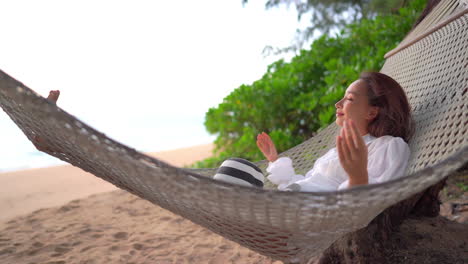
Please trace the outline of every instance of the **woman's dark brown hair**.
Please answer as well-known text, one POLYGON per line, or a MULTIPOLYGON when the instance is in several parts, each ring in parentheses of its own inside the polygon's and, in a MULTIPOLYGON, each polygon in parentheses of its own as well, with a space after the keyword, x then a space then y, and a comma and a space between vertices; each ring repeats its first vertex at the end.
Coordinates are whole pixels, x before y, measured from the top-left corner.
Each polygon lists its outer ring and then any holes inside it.
POLYGON ((361 80, 365 83, 367 89, 369 100, 369 104, 372 106, 377 106, 379 109, 378 115, 369 123, 368 128, 369 133, 376 137, 380 137, 386 135, 403 138, 407 142, 408 142, 413 132, 413 121, 411 115, 411 108, 405 93, 400 84, 390 77, 380 72, 362 72, 359 78, 361 80))

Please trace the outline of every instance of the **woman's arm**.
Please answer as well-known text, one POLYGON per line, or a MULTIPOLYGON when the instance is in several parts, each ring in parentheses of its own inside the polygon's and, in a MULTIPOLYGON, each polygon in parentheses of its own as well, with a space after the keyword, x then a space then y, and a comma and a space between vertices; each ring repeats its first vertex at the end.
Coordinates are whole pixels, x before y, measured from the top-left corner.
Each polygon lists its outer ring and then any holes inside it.
POLYGON ((348 175, 349 179, 341 184, 337 189, 343 189, 359 185, 379 183, 394 179, 404 175, 410 155, 410 150, 408 144, 402 138, 389 136, 384 136, 377 139, 372 143, 373 146, 370 157, 363 141, 360 143, 360 147, 356 148, 353 141, 361 137, 354 138, 357 134, 352 132, 352 126, 348 124, 347 128, 343 127, 343 130, 337 140, 337 150, 339 154, 340 162, 348 175), (364 159, 367 163, 364 171, 364 159))
POLYGON ((294 169, 292 165, 292 161, 289 157, 284 157, 278 158, 278 154, 275 146, 269 135, 264 132, 257 136, 257 145, 266 158, 269 162, 269 165, 266 170, 270 174, 267 178, 273 183, 277 185, 279 190, 286 190, 286 187, 292 183, 305 178, 301 175, 296 175, 294 169))
POLYGON ((368 150, 366 145, 356 126, 352 120, 345 120, 339 136, 336 138, 336 143, 340 164, 348 175, 349 179, 348 187, 368 184, 369 181, 367 165, 368 157, 368 150))

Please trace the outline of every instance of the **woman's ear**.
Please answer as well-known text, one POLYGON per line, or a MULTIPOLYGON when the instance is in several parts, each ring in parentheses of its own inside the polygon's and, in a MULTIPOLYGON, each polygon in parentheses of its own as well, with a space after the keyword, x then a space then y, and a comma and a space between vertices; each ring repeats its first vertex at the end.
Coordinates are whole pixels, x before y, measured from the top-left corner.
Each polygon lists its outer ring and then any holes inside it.
POLYGON ((369 111, 368 114, 367 118, 370 122, 371 121, 377 117, 379 113, 379 107, 375 106, 371 106, 369 111))

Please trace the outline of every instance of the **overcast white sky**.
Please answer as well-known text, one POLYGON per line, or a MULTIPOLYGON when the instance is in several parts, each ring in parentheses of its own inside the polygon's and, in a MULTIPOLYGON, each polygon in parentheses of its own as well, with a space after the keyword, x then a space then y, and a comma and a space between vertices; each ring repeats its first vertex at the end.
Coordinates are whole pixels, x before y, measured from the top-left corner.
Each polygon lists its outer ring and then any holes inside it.
MULTIPOLYGON (((52 89, 60 89, 62 93, 58 103, 60 107, 117 140, 141 150, 157 150, 208 143, 213 139, 204 131, 203 122, 204 115, 208 108, 218 105, 231 91, 242 84, 249 84, 258 79, 266 72, 266 66, 280 57, 264 58, 261 53, 266 44, 283 47, 290 44, 299 25, 294 8, 282 8, 264 11, 264 0, 252 0, 243 8, 240 0, 175 1, 103 1, 99 0, 61 1, 42 0, 38 1, 0 0, 0 22, 1 28, 0 55, 0 68, 44 96, 52 89)), ((13 132, 0 138, 1 149, 16 148, 12 143, 26 140, 3 112, 0 115, 0 130, 13 132)), ((32 147, 26 151, 36 151, 32 147)))

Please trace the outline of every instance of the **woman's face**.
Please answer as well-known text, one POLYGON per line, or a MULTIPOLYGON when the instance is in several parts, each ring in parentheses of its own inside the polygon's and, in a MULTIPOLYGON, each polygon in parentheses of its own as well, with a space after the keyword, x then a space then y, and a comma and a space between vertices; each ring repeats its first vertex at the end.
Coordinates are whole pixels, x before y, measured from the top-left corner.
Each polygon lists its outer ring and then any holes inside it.
POLYGON ((357 126, 362 136, 368 133, 367 127, 370 121, 376 117, 378 113, 378 107, 372 106, 369 105, 368 100, 367 89, 363 84, 361 80, 356 80, 347 88, 344 97, 339 101, 335 104, 336 110, 336 122, 339 126, 343 126, 343 121, 346 119, 351 119, 357 126))

